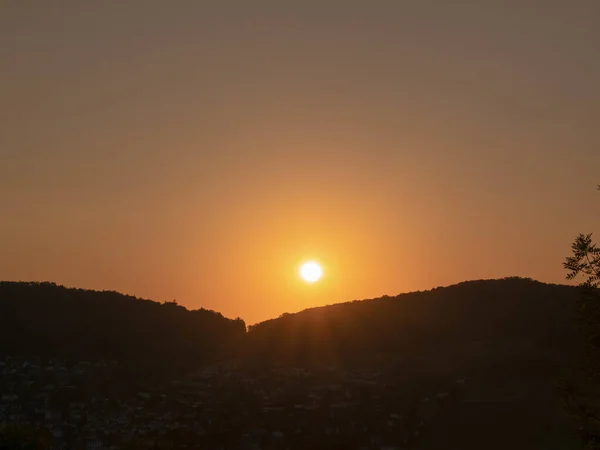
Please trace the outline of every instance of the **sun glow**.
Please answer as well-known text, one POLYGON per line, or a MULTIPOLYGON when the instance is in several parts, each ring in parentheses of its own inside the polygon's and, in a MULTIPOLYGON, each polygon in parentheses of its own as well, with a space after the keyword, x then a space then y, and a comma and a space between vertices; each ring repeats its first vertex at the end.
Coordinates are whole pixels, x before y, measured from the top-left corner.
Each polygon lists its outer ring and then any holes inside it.
POLYGON ((313 261, 309 261, 302 264, 299 270, 299 275, 305 282, 310 283, 314 283, 318 281, 323 275, 323 271, 321 267, 317 262, 313 261))

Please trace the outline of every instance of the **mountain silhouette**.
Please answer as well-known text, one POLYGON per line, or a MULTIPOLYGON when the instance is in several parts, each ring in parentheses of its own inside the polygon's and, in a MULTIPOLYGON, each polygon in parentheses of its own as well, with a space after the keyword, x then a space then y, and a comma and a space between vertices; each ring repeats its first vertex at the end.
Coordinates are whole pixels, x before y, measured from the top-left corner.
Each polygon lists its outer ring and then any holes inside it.
POLYGON ((410 359, 415 365, 428 354, 453 351, 452 366, 460 359, 481 363, 484 359, 492 363, 490 348, 508 348, 513 355, 534 351, 555 354, 570 348, 578 337, 575 329, 574 308, 577 289, 569 286, 546 284, 529 279, 511 277, 506 279, 470 281, 431 290, 323 306, 281 316, 249 327, 240 319, 227 319, 219 313, 203 309, 190 311, 174 302, 161 303, 112 292, 65 288, 52 283, 18 282, 0 282, 0 353, 8 355, 31 355, 96 359, 137 360, 185 359, 197 364, 231 356, 235 347, 237 355, 266 364, 403 364, 410 359), (477 354, 481 348, 487 356, 477 354))
MULTIPOLYGON (((375 410, 364 409, 359 418, 364 421, 384 407, 394 411, 415 407, 421 416, 435 410, 415 448, 480 448, 485 441, 487 448, 571 448, 577 440, 574 422, 565 414, 557 388, 561 379, 582 379, 578 366, 584 350, 575 320, 577 289, 569 286, 545 284, 529 279, 513 277, 497 280, 470 281, 431 290, 313 308, 246 327, 241 319, 230 320, 211 310, 190 311, 174 302, 160 303, 115 293, 63 288, 52 283, 0 282, 0 355, 82 360, 105 359, 125 362, 125 369, 93 382, 87 389, 90 393, 114 391, 117 384, 127 392, 137 392, 140 379, 180 375, 209 364, 228 380, 236 371, 242 381, 225 394, 242 402, 251 394, 247 384, 264 378, 266 384, 256 392, 263 396, 284 389, 279 373, 298 373, 298 386, 303 386, 302 373, 314 371, 317 389, 329 386, 329 372, 332 368, 359 387, 353 395, 368 396, 369 384, 357 375, 362 371, 382 373, 377 389, 389 389, 375 410), (398 398, 413 399, 405 405, 398 398)), ((337 408, 332 399, 324 396, 322 408, 337 408)), ((297 403, 298 392, 287 393, 297 403)), ((417 422, 410 430, 422 431, 417 422)))
POLYGON ((577 447, 576 424, 566 413, 558 388, 564 380, 583 382, 581 367, 584 345, 577 329, 576 312, 577 289, 569 286, 544 284, 530 279, 512 277, 507 279, 471 281, 432 290, 313 308, 294 314, 288 314, 250 327, 246 341, 246 354, 259 366, 321 367, 333 364, 350 372, 357 368, 368 367, 382 372, 411 392, 438 392, 431 398, 422 398, 426 405, 448 395, 457 399, 443 409, 415 448, 529 448, 560 449, 577 447))
POLYGON ((416 361, 423 360, 425 354, 453 351, 452 365, 456 365, 459 358, 472 359, 469 354, 476 355, 477 349, 508 348, 514 355, 536 349, 542 352, 559 352, 570 346, 577 337, 574 320, 576 287, 546 284, 529 279, 512 277, 503 279, 470 281, 447 287, 368 300, 355 301, 308 309, 294 314, 287 314, 249 327, 247 343, 248 352, 254 353, 266 363, 308 364, 336 361, 343 364, 383 361, 393 363, 400 363, 409 359, 416 361))
POLYGON ((30 355, 94 360, 99 359, 140 362, 153 361, 159 364, 198 364, 224 357, 228 348, 245 335, 246 327, 242 319, 230 320, 215 312, 203 309, 190 311, 174 302, 160 303, 108 291, 100 292, 88 290, 67 288, 51 283, 19 282, 0 282, 0 354, 17 356, 30 355))

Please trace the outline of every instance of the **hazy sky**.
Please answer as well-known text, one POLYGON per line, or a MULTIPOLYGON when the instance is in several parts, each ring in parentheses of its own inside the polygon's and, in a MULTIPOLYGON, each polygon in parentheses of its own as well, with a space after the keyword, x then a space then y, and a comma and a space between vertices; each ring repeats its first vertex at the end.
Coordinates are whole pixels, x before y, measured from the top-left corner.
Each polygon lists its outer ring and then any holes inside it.
POLYGON ((562 262, 576 233, 600 231, 600 115, 600 6, 599 0, 511 0, 167 1, 1 1, 0 5, 0 279, 47 280, 70 286, 115 290, 161 301, 174 299, 190 308, 207 307, 250 323, 315 305, 392 294, 473 279, 520 275, 550 282, 563 282, 562 262), (318 258, 326 269, 324 281, 307 287, 295 275, 299 260, 318 258))

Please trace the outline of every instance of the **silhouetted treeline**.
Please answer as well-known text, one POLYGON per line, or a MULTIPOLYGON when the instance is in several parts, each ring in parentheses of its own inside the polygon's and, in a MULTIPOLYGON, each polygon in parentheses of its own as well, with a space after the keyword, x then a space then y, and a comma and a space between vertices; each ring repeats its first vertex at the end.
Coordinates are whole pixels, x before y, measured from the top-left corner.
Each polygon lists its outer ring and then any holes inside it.
POLYGON ((464 367, 471 358, 468 353, 481 351, 477 357, 479 362, 486 358, 485 352, 494 353, 495 359, 500 354, 518 354, 520 346, 536 347, 545 352, 557 351, 575 337, 573 321, 575 288, 566 286, 545 284, 528 279, 513 277, 505 279, 464 282, 453 286, 369 300, 357 301, 309 309, 296 314, 288 314, 249 327, 246 351, 263 363, 288 363, 296 365, 315 363, 383 363, 392 362, 409 367, 430 354, 437 353, 435 364, 464 367))
POLYGON ((215 312, 203 309, 190 311, 174 302, 161 303, 107 291, 101 292, 79 289, 69 289, 52 283, 0 282, 0 355, 29 355, 85 359, 103 359, 136 362, 160 363, 167 366, 181 364, 196 364, 229 356, 228 351, 245 336, 246 329, 245 324, 241 319, 230 320, 215 312))
MULTIPOLYGON (((207 429, 217 445, 235 447, 244 428, 286 431, 285 439, 302 439, 291 430, 319 430, 327 435, 318 448, 352 448, 352 430, 363 428, 364 434, 398 432, 386 422, 393 414, 409 418, 403 429, 414 430, 418 413, 431 419, 424 428, 423 448, 444 448, 449 440, 454 448, 478 448, 493 435, 496 448, 526 447, 549 448, 543 441, 554 444, 554 426, 560 438, 574 431, 565 422, 556 388, 560 379, 578 375, 577 367, 583 350, 574 319, 578 288, 544 284, 528 279, 510 278, 501 280, 472 281, 426 291, 315 308, 260 323, 246 331, 244 323, 207 310, 189 311, 174 303, 161 304, 111 292, 96 292, 64 288, 48 283, 0 283, 0 357, 9 354, 48 356, 82 359, 114 359, 124 362, 97 371, 77 384, 76 390, 63 395, 85 398, 121 398, 160 387, 160 395, 142 403, 147 412, 157 405, 176 411, 173 421, 180 417, 180 401, 197 394, 203 406, 190 402, 192 428, 197 427, 198 413, 213 404, 208 415, 220 425, 207 429), (231 360, 248 364, 217 365, 200 376, 179 377, 182 372, 208 362, 231 360), (345 367, 356 366, 361 370, 306 370, 312 365, 345 367), (332 420, 343 429, 341 435, 329 435, 323 424, 332 420), (179 383, 155 384, 174 374, 179 383), (265 408, 283 408, 266 417, 265 408), (268 365, 280 366, 266 371, 268 365), (442 431, 430 433, 437 426, 442 431)), ((13 428, 0 432, 0 440, 23 449, 25 442, 36 448, 35 429, 13 428)), ((170 448, 178 448, 197 439, 176 429, 163 436, 170 448)), ((282 446, 278 437, 272 449, 282 446)))
POLYGON ((516 277, 499 280, 470 281, 444 288, 326 306, 289 314, 250 327, 248 333, 242 319, 230 320, 215 312, 206 310, 189 311, 173 302, 162 304, 116 293, 69 289, 50 283, 0 283, 0 354, 51 356, 85 359, 110 359, 169 367, 179 364, 196 365, 237 356, 259 365, 288 363, 294 365, 323 364, 393 364, 415 368, 428 358, 437 364, 465 368, 474 358, 480 363, 493 353, 496 360, 500 355, 519 354, 520 348, 527 348, 527 359, 535 351, 558 354, 571 346, 575 333, 573 322, 576 288, 546 284, 516 277))

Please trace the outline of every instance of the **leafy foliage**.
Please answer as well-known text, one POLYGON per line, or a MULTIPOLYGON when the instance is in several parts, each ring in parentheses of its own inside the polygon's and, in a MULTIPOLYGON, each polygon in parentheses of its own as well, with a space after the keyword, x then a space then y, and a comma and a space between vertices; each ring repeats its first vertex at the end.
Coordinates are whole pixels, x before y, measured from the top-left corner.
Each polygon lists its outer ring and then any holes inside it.
MULTIPOLYGON (((578 323, 587 344, 586 349, 588 360, 587 368, 591 380, 596 383, 600 374, 600 250, 592 240, 592 233, 587 234, 579 234, 571 246, 572 254, 565 259, 563 266, 568 271, 566 278, 571 281, 583 275, 584 279, 579 285, 581 289, 581 293, 578 303, 578 323)), ((581 425, 581 437, 584 448, 589 449, 600 449, 600 413, 598 412, 597 401, 591 401, 589 392, 583 392, 571 383, 565 383, 561 389, 561 395, 568 410, 577 418, 581 425)))
POLYGON ((596 288, 600 286, 600 250, 592 240, 592 233, 588 234, 579 234, 575 240, 571 247, 572 251, 572 256, 567 257, 564 266, 568 271, 567 280, 573 280, 580 275, 584 275, 586 279, 582 284, 583 287, 591 287, 596 288))

